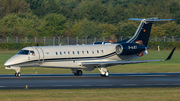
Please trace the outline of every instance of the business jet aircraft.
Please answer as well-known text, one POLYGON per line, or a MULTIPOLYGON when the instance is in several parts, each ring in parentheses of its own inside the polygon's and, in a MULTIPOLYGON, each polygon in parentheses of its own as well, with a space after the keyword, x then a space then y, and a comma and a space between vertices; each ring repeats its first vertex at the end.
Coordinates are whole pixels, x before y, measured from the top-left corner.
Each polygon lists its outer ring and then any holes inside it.
POLYGON ((156 17, 153 18, 141 19, 133 18, 129 18, 129 20, 132 20, 141 21, 139 26, 133 37, 129 39, 122 41, 114 43, 102 42, 95 42, 91 44, 85 45, 80 45, 48 46, 40 46, 26 47, 21 50, 15 55, 5 62, 6 69, 12 69, 16 71, 15 76, 20 76, 20 68, 25 67, 32 67, 36 66, 40 67, 57 68, 62 68, 71 69, 75 76, 81 76, 82 74, 82 69, 88 71, 92 71, 97 67, 103 77, 108 77, 109 75, 107 68, 109 66, 121 64, 121 65, 128 64, 144 63, 148 62, 157 61, 162 61, 169 60, 174 52, 175 48, 174 48, 170 54, 167 59, 157 60, 136 60, 130 61, 130 60, 139 58, 140 57, 148 53, 147 52, 148 47, 147 46, 150 33, 151 29, 151 27, 154 21, 172 21, 177 19, 159 19, 156 17))

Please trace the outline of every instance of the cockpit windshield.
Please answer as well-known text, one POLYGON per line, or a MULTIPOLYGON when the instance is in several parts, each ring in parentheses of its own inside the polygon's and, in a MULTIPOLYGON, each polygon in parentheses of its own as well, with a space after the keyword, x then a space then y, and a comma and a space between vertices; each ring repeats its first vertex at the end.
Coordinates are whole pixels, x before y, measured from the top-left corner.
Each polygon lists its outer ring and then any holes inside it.
POLYGON ((16 54, 28 55, 29 54, 29 50, 21 50, 16 54))
POLYGON ((34 51, 30 51, 30 55, 36 56, 35 55, 34 51))

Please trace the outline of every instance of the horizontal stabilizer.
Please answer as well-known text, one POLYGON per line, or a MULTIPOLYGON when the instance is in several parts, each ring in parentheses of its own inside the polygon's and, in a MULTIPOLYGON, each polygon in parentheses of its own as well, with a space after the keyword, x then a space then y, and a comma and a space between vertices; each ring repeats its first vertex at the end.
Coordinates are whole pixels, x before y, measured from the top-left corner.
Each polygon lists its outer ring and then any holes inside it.
POLYGON ((157 17, 153 17, 153 18, 142 19, 138 18, 129 18, 128 20, 143 21, 141 20, 144 20, 146 22, 161 21, 173 21, 178 19, 158 19, 157 17))
POLYGON ((130 18, 127 20, 131 20, 140 21, 143 19, 137 18, 130 18))

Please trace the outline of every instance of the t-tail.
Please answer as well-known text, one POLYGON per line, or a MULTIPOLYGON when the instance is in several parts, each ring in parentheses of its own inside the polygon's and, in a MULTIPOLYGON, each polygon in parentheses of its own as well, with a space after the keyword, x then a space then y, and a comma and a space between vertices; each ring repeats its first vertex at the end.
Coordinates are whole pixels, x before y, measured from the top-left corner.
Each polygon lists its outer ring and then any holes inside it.
POLYGON ((154 17, 153 18, 141 19, 135 18, 131 18, 127 19, 130 20, 141 21, 141 22, 133 37, 126 41, 126 43, 133 43, 142 42, 141 44, 145 45, 147 47, 148 42, 149 38, 152 25, 154 21, 172 21, 177 19, 158 19, 158 17, 154 17))

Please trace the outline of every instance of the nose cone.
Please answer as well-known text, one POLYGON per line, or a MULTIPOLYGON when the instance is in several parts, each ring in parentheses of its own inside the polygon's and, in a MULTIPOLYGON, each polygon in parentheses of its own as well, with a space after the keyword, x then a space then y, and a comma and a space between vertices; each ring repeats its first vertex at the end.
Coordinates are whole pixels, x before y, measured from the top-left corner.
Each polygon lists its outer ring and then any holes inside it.
POLYGON ((6 67, 10 65, 10 64, 7 60, 4 64, 5 67, 6 65, 6 67))
POLYGON ((16 60, 17 60, 17 56, 16 55, 7 60, 4 64, 4 66, 8 67, 9 66, 13 66, 11 65, 15 64, 16 60))
POLYGON ((4 63, 4 67, 5 65, 7 67, 12 65, 11 59, 9 59, 4 63))
POLYGON ((8 67, 9 66, 13 65, 13 64, 10 59, 8 60, 4 63, 4 66, 8 67))

